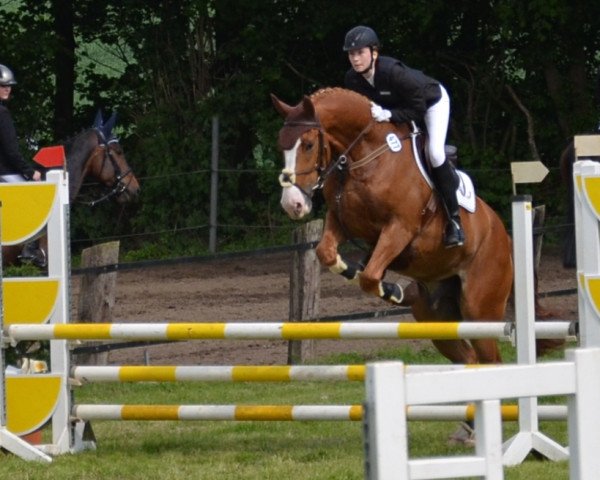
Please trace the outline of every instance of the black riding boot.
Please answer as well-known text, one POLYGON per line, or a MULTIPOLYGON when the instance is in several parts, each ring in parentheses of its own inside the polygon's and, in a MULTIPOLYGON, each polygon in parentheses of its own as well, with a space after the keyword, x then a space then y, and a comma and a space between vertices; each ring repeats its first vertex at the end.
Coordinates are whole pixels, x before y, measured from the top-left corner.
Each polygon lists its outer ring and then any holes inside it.
POLYGON ((447 248, 463 245, 465 240, 459 213, 459 207, 456 192, 458 185, 458 179, 457 175, 449 161, 446 160, 441 166, 432 169, 432 178, 442 204, 446 213, 448 220, 445 228, 443 240, 444 244, 447 248))

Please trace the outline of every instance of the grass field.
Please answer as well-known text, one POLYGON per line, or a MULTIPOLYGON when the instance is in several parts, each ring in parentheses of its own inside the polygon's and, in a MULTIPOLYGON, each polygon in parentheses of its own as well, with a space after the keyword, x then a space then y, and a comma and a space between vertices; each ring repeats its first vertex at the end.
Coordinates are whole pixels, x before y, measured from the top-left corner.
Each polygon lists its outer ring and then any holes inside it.
MULTIPOLYGON (((362 428, 361 422, 106 422, 93 423, 99 449, 74 455, 58 456, 51 465, 25 462, 9 455, 4 456, 0 470, 0 479, 166 479, 187 478, 213 480, 254 479, 310 479, 347 480, 364 478, 362 428)), ((357 404, 364 401, 364 388, 361 382, 260 384, 249 383, 107 384, 88 385, 76 391, 76 402, 83 403, 230 404, 357 404)), ((446 438, 457 426, 455 422, 412 422, 409 426, 411 457, 469 453, 471 449, 447 446, 446 438)), ((568 462, 555 463, 538 459, 530 455, 522 465, 505 469, 505 478, 512 480, 551 479, 556 480, 568 479, 568 462)), ((432 358, 440 359, 428 351, 414 353, 406 348, 390 352, 382 352, 381 357, 401 358, 407 363, 432 363, 432 358)), ((539 430, 563 445, 567 443, 565 422, 542 422, 539 430)), ((345 356, 327 359, 326 363, 360 363, 361 358, 345 356)), ((505 424, 505 440, 517 431, 515 422, 505 424)), ((511 351, 503 354, 510 358, 511 351)))

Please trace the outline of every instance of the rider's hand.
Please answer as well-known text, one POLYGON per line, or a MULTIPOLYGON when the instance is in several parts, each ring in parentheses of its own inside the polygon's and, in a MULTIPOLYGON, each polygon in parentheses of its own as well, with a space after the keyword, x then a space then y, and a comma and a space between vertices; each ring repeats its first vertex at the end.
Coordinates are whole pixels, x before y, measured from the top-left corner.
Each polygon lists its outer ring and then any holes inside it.
POLYGON ((32 181, 40 181, 42 178, 42 176, 40 172, 36 170, 32 176, 32 178, 31 176, 32 181))
POLYGON ((382 122, 389 121, 392 115, 390 111, 381 107, 381 106, 371 102, 371 112, 373 119, 378 122, 382 122))

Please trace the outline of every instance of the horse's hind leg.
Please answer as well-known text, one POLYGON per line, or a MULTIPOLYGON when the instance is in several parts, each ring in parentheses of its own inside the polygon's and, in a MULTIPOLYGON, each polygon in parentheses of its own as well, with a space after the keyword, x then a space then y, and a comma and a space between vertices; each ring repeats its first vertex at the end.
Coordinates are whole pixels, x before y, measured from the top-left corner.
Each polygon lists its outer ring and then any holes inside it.
MULTIPOLYGON (((458 300, 460 281, 456 278, 459 284, 457 289, 454 279, 441 286, 431 295, 425 285, 414 282, 405 289, 405 299, 403 303, 411 307, 413 315, 417 321, 460 321, 461 317, 458 300)), ((477 354, 467 340, 458 339, 456 340, 431 340, 438 351, 453 363, 458 364, 473 364, 478 362, 477 354)))
MULTIPOLYGON (((498 228, 496 232, 490 230, 497 242, 489 242, 479 250, 478 254, 466 272, 463 279, 461 301, 461 310, 466 321, 481 321, 500 322, 504 320, 507 300, 512 288, 513 272, 510 250, 510 243, 507 236, 498 228), (507 241, 502 241, 503 237, 507 241)), ((496 339, 475 339, 470 342, 477 353, 480 363, 498 363, 502 362, 496 339)))

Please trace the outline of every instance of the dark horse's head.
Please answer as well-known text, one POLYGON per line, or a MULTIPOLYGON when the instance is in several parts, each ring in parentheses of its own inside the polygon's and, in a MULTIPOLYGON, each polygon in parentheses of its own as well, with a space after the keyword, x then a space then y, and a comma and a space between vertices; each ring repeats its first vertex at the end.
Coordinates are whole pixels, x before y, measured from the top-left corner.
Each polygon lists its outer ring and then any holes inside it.
POLYGON ((79 192, 83 181, 86 177, 90 177, 102 184, 106 189, 106 193, 91 204, 95 204, 101 201, 113 198, 120 203, 130 202, 136 199, 140 190, 140 185, 126 159, 122 148, 113 131, 116 121, 116 112, 105 122, 100 111, 98 112, 92 127, 78 135, 65 145, 70 184, 70 197, 72 202, 79 192))

